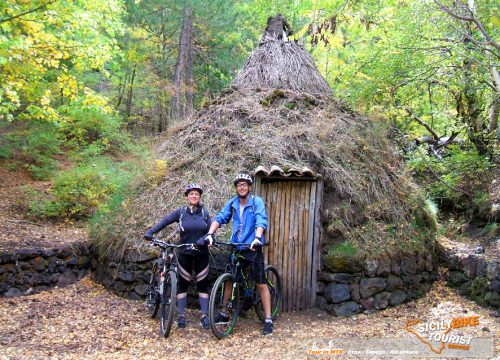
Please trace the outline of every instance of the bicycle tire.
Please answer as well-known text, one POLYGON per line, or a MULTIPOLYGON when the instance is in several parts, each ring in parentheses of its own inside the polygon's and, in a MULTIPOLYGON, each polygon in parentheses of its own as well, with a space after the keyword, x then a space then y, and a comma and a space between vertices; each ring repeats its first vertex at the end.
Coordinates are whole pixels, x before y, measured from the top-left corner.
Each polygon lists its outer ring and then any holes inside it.
POLYGON ((165 276, 163 282, 163 289, 161 297, 160 306, 160 332, 163 337, 168 337, 172 326, 173 320, 176 304, 177 282, 177 276, 174 270, 169 270, 165 276))
MULTIPOLYGON (((271 265, 266 266, 264 271, 265 275, 265 280, 268 286, 269 291, 271 296, 271 312, 272 318, 274 321, 277 317, 282 305, 282 285, 281 278, 276 268, 271 265)), ((259 295, 258 300, 255 305, 255 310, 259 319, 263 322, 265 322, 265 315, 261 299, 259 295)), ((259 291, 256 288, 255 291, 259 291)))
POLYGON ((222 339, 228 336, 234 329, 238 320, 239 304, 239 289, 240 285, 235 281, 230 273, 224 273, 218 277, 211 291, 209 303, 209 318, 212 331, 218 339, 222 339), (224 297, 226 284, 228 281, 232 281, 231 292, 228 303, 224 305, 224 297), (216 319, 220 312, 226 313, 228 317, 228 323, 216 323, 216 319))
POLYGON ((150 278, 148 289, 146 293, 146 306, 148 313, 151 318, 155 318, 158 312, 160 303, 160 294, 159 290, 160 280, 160 272, 159 265, 155 262, 153 266, 150 278))

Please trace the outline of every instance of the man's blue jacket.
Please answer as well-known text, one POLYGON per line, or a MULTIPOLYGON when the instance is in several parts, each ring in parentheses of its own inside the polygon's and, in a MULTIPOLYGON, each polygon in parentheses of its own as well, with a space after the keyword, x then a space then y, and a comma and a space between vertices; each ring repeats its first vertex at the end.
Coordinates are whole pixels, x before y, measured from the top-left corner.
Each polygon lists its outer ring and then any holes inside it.
MULTIPOLYGON (((250 245, 255 238, 255 231, 257 227, 262 227, 265 231, 268 225, 266 212, 264 202, 260 197, 250 194, 249 198, 245 206, 242 219, 240 219, 240 204, 238 195, 228 201, 222 210, 218 213, 214 219, 216 221, 221 225, 226 224, 232 219, 233 221, 231 243, 250 245), (240 224, 242 224, 241 231, 240 230, 240 224)), ((261 240, 264 245, 265 242, 264 233, 261 240)))

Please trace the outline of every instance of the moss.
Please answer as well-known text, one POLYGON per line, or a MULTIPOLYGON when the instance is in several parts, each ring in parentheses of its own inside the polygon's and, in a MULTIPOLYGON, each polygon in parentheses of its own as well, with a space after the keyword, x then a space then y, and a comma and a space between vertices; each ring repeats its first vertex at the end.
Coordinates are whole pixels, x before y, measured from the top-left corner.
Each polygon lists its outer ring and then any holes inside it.
POLYGON ((286 103, 285 106, 287 108, 290 110, 292 110, 296 108, 297 106, 297 104, 293 102, 289 102, 291 103, 286 103))
POLYGON ((470 291, 470 295, 473 300, 482 305, 486 305, 485 298, 486 293, 487 293, 489 283, 487 279, 485 278, 476 278, 471 282, 470 291))
POLYGON ((273 104, 276 100, 281 98, 285 98, 286 96, 284 91, 280 89, 276 89, 269 95, 263 98, 260 102, 262 106, 267 107, 268 107, 273 104))

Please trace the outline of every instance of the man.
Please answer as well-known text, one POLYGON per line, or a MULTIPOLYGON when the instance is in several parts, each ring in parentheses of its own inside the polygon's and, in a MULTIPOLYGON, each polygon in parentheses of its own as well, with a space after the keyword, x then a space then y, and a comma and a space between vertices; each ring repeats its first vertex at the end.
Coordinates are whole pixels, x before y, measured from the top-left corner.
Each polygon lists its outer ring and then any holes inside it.
MULTIPOLYGON (((264 272, 264 259, 262 246, 265 242, 264 237, 264 232, 267 227, 267 216, 263 200, 259 197, 255 196, 251 193, 253 182, 252 178, 247 172, 242 172, 236 176, 233 182, 236 189, 237 195, 228 201, 224 207, 216 216, 210 227, 209 232, 206 239, 211 247, 213 240, 213 235, 221 225, 226 224, 232 219, 233 221, 231 243, 238 244, 240 249, 244 249, 241 254, 245 257, 250 267, 250 271, 257 285, 258 290, 262 300, 265 316, 266 317, 263 332, 264 335, 270 335, 273 331, 273 326, 271 312, 271 299, 269 289, 265 283, 264 272)), ((221 314, 223 318, 225 314, 221 314)))

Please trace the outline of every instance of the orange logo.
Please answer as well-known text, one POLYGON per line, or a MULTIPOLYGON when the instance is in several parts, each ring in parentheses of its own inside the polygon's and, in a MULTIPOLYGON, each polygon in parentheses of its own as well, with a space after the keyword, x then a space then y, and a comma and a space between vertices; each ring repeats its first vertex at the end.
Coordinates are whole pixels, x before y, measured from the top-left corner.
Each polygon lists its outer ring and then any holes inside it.
POLYGON ((455 318, 451 320, 447 320, 433 321, 425 323, 420 320, 407 320, 405 328, 408 332, 414 334, 420 341, 428 346, 430 350, 440 355, 445 348, 463 350, 469 350, 472 336, 451 334, 453 329, 479 325, 479 316, 472 316, 470 317, 455 318))

